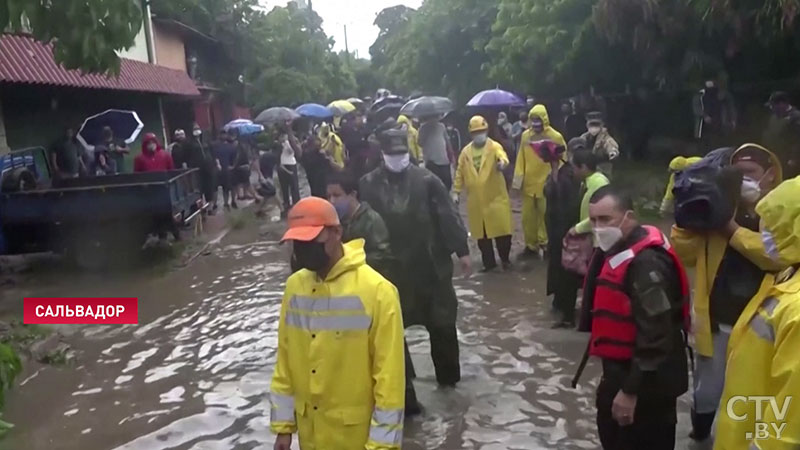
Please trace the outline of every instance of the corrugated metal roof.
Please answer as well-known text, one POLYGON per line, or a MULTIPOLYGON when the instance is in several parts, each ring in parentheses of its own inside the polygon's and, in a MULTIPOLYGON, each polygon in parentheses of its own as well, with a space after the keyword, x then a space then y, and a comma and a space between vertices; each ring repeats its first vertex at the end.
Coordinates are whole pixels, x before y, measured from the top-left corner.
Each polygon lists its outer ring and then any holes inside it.
POLYGON ((31 36, 4 34, 0 36, 0 82, 51 85, 98 89, 123 90, 199 97, 200 93, 194 82, 185 72, 151 64, 123 58, 121 62, 121 69, 118 77, 109 77, 97 74, 84 74, 76 70, 68 70, 54 61, 52 44, 45 44, 35 40, 31 36))

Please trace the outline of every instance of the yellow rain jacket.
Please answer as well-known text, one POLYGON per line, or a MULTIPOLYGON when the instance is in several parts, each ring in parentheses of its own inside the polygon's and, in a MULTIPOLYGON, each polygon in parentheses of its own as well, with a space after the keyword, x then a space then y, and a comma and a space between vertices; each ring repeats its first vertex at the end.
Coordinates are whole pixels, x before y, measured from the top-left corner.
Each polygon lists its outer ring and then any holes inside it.
POLYGON ((484 146, 483 153, 480 163, 480 170, 476 170, 473 158, 473 144, 471 143, 463 149, 458 159, 454 182, 454 193, 460 193, 462 189, 466 191, 468 220, 471 235, 476 239, 480 239, 485 236, 490 239, 512 234, 511 207, 505 179, 502 172, 497 168, 498 161, 508 165, 509 160, 502 146, 489 138, 484 146))
MULTIPOLYGON (((692 335, 695 349, 701 356, 713 357, 712 333, 710 317, 710 296, 712 287, 728 244, 764 271, 774 271, 779 268, 766 253, 759 233, 742 227, 728 241, 722 233, 697 233, 673 226, 671 232, 671 241, 682 262, 688 267, 696 268, 692 307, 692 335)), ((777 156, 770 152, 776 171, 776 182, 782 181, 782 169, 777 156)))
POLYGON ((418 163, 423 163, 423 156, 421 146, 419 145, 418 130, 413 125, 411 120, 406 115, 399 115, 397 121, 398 123, 406 126, 408 135, 408 144, 410 155, 418 163))
POLYGON ((343 142, 339 136, 328 128, 328 132, 327 136, 324 136, 324 132, 325 126, 321 127, 318 137, 319 137, 321 144, 321 149, 327 153, 332 159, 333 165, 340 169, 343 169, 345 165, 345 151, 343 142))
POLYGON ((551 172, 551 165, 540 158, 528 143, 541 140, 550 140, 566 148, 566 143, 562 135, 550 125, 549 115, 544 105, 537 104, 530 110, 529 117, 539 117, 543 121, 544 129, 542 133, 537 133, 529 128, 522 134, 519 153, 517 157, 514 176, 514 187, 522 190, 524 195, 530 197, 544 197, 543 190, 546 181, 551 172))
POLYGON ((748 304, 734 327, 729 342, 725 386, 720 406, 714 445, 714 450, 786 450, 800 448, 800 358, 798 354, 800 341, 800 240, 800 177, 784 183, 764 198, 756 208, 762 219, 764 228, 772 233, 776 256, 784 265, 794 266, 775 277, 768 275, 762 288, 748 304), (760 420, 757 416, 757 403, 742 397, 765 396, 770 398, 760 404, 760 420), (756 421, 766 425, 765 429, 756 431, 756 421))
POLYGON ((403 325, 398 292, 394 286, 365 263, 364 239, 358 239, 344 244, 344 255, 323 281, 313 271, 301 270, 288 279, 282 303, 278 336, 278 357, 271 385, 271 431, 276 434, 298 433, 301 450, 401 449, 403 433, 405 376, 404 363, 403 325))

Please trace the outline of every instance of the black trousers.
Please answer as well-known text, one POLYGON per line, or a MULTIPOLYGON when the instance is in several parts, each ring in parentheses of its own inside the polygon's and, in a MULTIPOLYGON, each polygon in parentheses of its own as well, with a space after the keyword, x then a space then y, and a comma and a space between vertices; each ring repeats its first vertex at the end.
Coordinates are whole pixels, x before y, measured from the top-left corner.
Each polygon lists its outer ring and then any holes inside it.
POLYGON ((435 371, 437 383, 443 386, 453 386, 461 380, 459 357, 459 348, 455 324, 445 326, 425 326, 430 336, 431 354, 435 371))
MULTIPOLYGON (((562 280, 554 291, 553 305, 557 311, 561 314, 563 321, 571 322, 575 322, 575 311, 579 282, 572 283, 566 280, 562 280)), ((565 276, 569 276, 572 274, 565 274, 565 276)))
POLYGON ((306 174, 308 179, 310 191, 312 196, 327 199, 327 172, 321 169, 315 168, 316 169, 306 170, 306 174))
POLYGON ((598 387, 596 400, 598 433, 604 450, 673 450, 675 446, 675 438, 677 418, 675 398, 653 398, 640 395, 637 400, 633 425, 622 427, 612 418, 612 402, 622 386, 622 381, 610 380, 604 376, 598 387))
POLYGON ((300 200, 298 173, 297 165, 285 165, 279 168, 278 173, 283 200, 284 207, 287 211, 300 200), (287 169, 292 173, 286 173, 287 169))
POLYGON ((451 165, 438 165, 431 163, 426 163, 426 167, 430 172, 434 173, 437 177, 441 179, 448 191, 451 189, 452 185, 451 165))
POLYGON ((405 377, 406 381, 405 390, 405 404, 407 409, 416 409, 418 405, 415 389, 413 384, 413 380, 416 376, 413 364, 407 344, 406 340, 404 338, 405 366, 405 377))
MULTIPOLYGON (((484 238, 477 241, 478 246, 481 252, 482 260, 485 269, 491 269, 497 266, 494 252, 494 248, 492 244, 492 239, 485 238, 485 233, 484 238)), ((495 237, 494 242, 497 248, 501 261, 505 263, 510 262, 510 253, 512 242, 512 236, 510 235, 495 237)))

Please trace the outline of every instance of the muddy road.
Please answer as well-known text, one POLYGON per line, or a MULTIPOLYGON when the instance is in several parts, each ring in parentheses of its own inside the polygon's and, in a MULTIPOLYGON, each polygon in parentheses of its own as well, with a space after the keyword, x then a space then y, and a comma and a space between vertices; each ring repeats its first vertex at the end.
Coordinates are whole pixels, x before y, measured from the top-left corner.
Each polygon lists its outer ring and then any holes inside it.
MULTIPOLYGON (((140 325, 70 328, 64 330, 78 357, 74 367, 29 366, 9 395, 3 419, 16 425, 0 448, 41 450, 272 449, 273 438, 269 431, 268 390, 274 362, 280 299, 288 270, 285 250, 271 238, 257 243, 253 237, 227 238, 213 254, 199 258, 187 268, 162 274, 138 273, 127 275, 45 275, 34 284, 3 293, 20 301, 24 296, 138 296, 140 308, 140 325)), ((459 331, 463 380, 455 390, 441 390, 436 384, 425 330, 411 328, 407 333, 418 376, 414 383, 426 413, 406 422, 404 449, 599 449, 594 422, 594 389, 598 380, 598 364, 590 363, 578 390, 568 387, 588 337, 573 331, 551 330, 550 301, 545 296, 545 263, 516 264, 514 272, 483 274, 455 281, 460 300, 459 331)), ((684 397, 680 406, 679 448, 687 448, 688 404, 684 397)))

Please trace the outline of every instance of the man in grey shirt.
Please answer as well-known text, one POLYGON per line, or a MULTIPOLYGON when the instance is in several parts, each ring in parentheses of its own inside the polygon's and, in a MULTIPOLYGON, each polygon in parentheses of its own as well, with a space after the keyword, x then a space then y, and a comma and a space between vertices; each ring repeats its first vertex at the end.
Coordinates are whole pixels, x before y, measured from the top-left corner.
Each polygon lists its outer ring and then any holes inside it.
POLYGON ((449 191, 452 186, 451 161, 450 157, 453 153, 446 127, 440 121, 440 116, 434 116, 432 117, 422 118, 423 123, 419 129, 418 141, 422 150, 424 163, 426 168, 440 178, 449 191))

